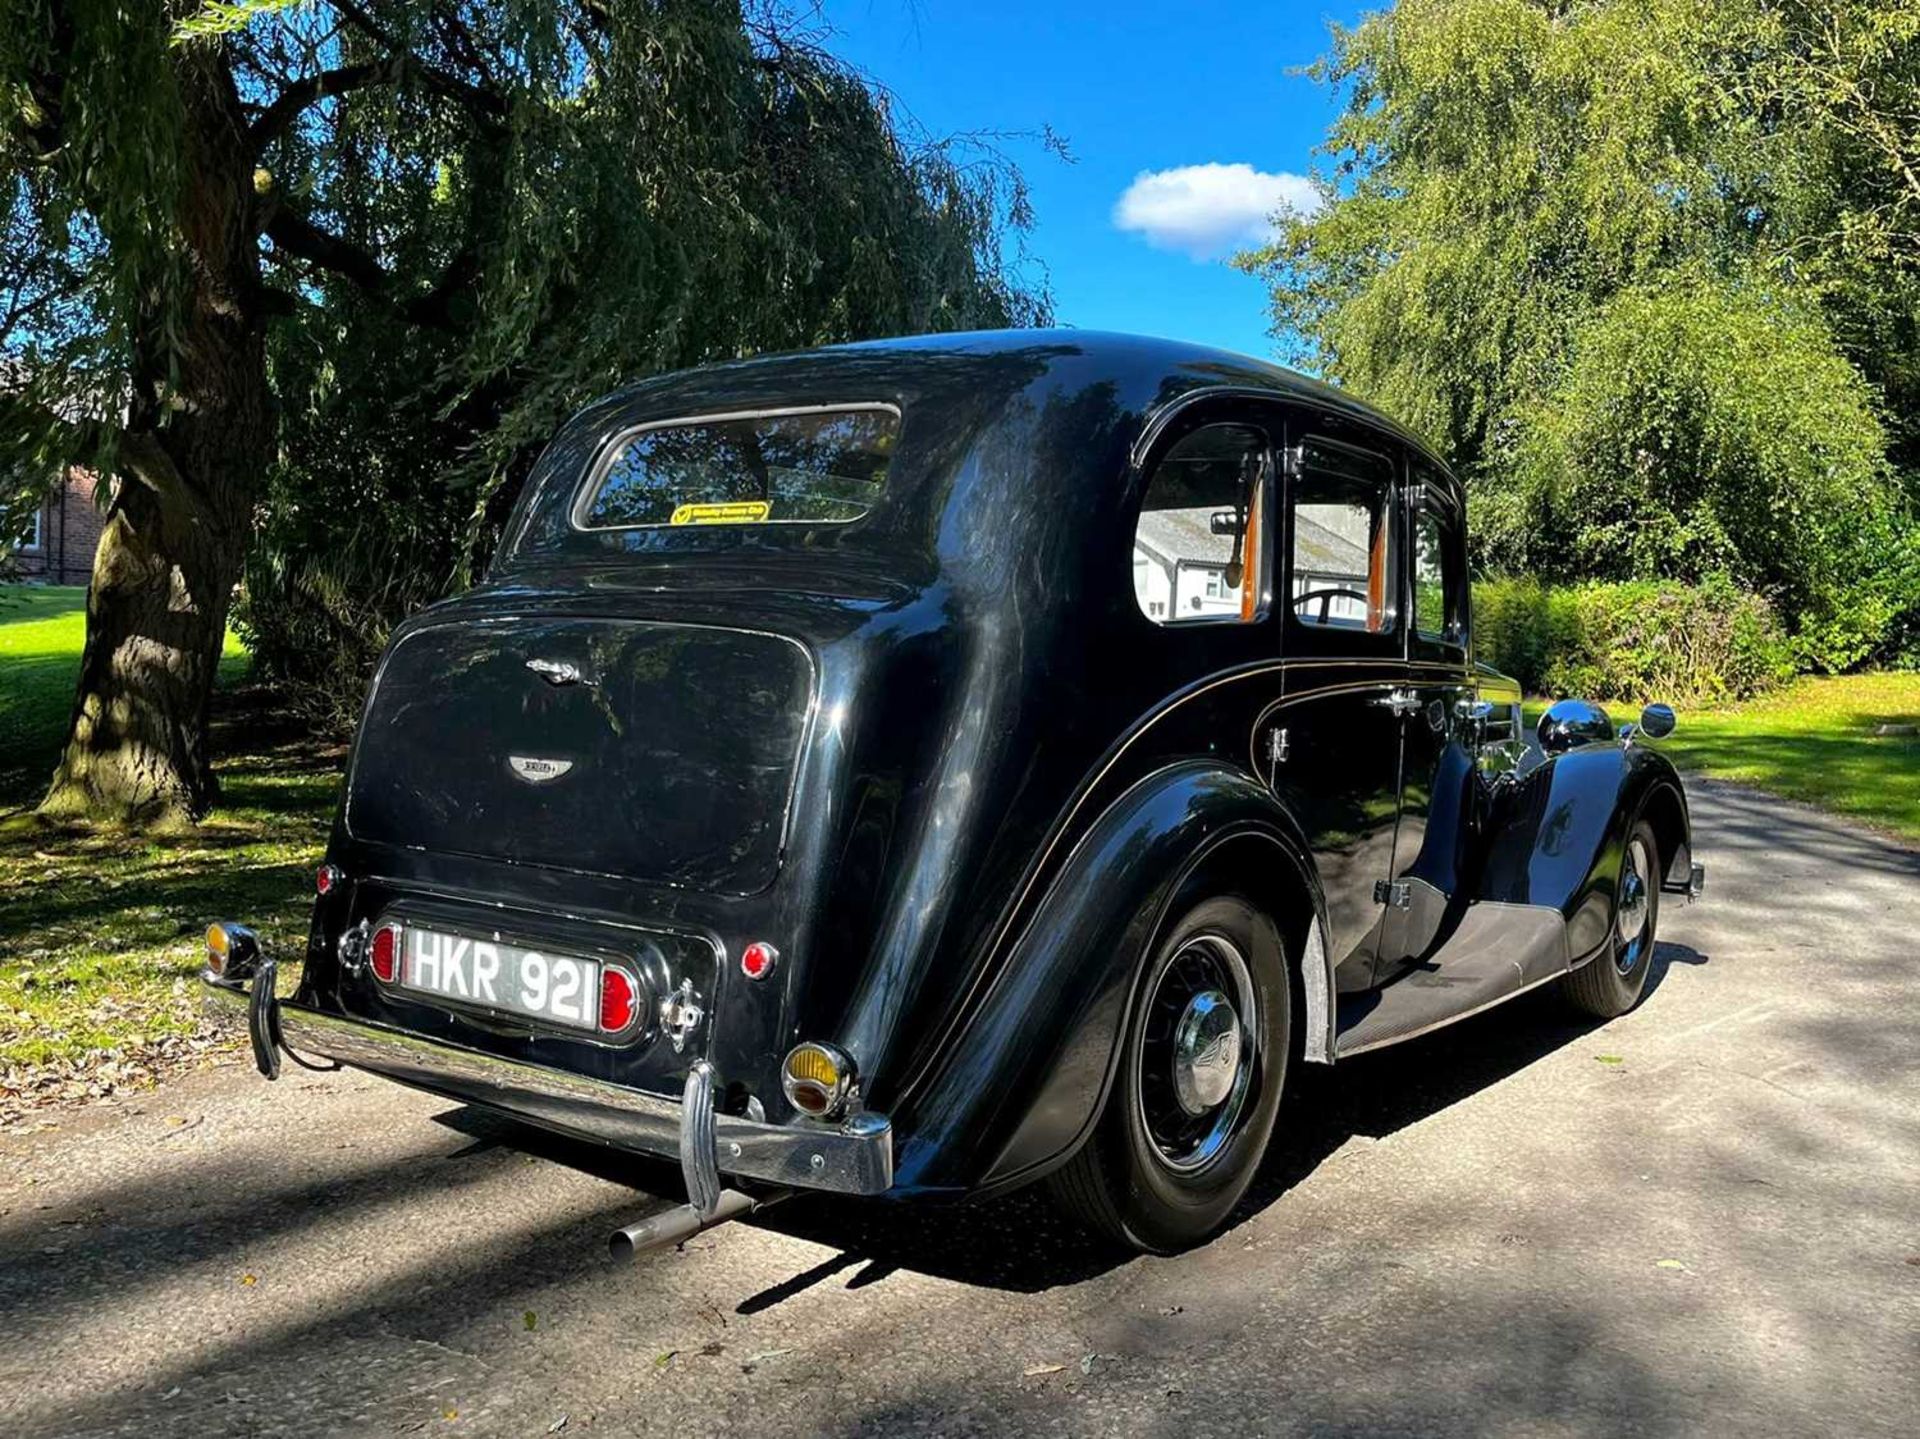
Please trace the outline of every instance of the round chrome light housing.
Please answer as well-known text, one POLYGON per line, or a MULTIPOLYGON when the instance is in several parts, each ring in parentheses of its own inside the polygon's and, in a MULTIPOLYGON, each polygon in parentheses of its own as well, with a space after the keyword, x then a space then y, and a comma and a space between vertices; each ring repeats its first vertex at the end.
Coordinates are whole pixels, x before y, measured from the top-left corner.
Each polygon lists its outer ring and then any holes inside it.
POLYGON ((793 1107, 810 1118, 835 1119, 843 1112, 852 1089, 855 1073, 852 1058, 835 1046, 814 1042, 803 1042, 790 1050, 781 1065, 782 1090, 793 1107))
POLYGON ((208 926, 205 935, 208 972, 217 978, 236 981, 251 977, 259 958, 258 939, 252 930, 239 924, 216 922, 208 926))
POLYGON ((340 884, 344 878, 343 872, 336 866, 331 863, 322 863, 315 872, 315 887, 317 895, 324 897, 332 893, 340 884))
POLYGON ((1551 756, 1585 744, 1605 742, 1614 738, 1614 727, 1606 710, 1599 705, 1576 699, 1563 699, 1555 703, 1541 716, 1536 728, 1536 737, 1543 752, 1551 756))

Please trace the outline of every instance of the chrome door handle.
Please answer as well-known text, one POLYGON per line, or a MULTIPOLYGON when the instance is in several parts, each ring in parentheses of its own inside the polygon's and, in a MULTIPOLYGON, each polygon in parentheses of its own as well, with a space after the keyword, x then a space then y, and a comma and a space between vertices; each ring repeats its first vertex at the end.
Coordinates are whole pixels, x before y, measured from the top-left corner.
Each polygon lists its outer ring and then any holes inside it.
POLYGON ((1388 709, 1398 716, 1405 716, 1420 709, 1420 699, 1409 689, 1395 689, 1385 696, 1374 699, 1371 703, 1388 709))

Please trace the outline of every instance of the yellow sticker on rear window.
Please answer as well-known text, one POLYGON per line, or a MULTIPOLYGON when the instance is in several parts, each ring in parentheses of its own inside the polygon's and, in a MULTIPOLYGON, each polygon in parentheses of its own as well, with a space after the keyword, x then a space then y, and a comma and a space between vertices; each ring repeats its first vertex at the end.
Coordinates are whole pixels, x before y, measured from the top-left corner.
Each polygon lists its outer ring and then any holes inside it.
POLYGON ((768 518, 770 503, 764 500, 731 502, 682 503, 673 510, 670 520, 671 525, 708 524, 737 524, 762 522, 768 518))

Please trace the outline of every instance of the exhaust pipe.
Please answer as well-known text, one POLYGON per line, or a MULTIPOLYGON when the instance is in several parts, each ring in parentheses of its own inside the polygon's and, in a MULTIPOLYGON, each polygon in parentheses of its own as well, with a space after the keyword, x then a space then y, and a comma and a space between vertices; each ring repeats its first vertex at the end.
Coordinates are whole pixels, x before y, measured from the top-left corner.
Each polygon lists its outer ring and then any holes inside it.
POLYGON ((721 1190, 714 1206, 706 1212, 689 1203, 649 1215, 613 1233, 608 1240, 609 1256, 616 1261, 629 1261, 646 1252, 678 1244, 709 1228, 756 1211, 787 1197, 790 1191, 780 1191, 757 1197, 734 1189, 721 1190))

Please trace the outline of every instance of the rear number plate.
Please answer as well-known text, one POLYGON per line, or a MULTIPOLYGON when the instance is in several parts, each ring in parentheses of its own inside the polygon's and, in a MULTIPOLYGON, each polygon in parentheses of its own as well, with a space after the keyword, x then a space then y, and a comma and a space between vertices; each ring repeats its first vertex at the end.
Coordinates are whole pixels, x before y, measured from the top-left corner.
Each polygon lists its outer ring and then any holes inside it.
POLYGON ((409 926, 405 930, 404 963, 398 980, 402 989, 590 1031, 597 1030, 601 967, 597 961, 409 926))

